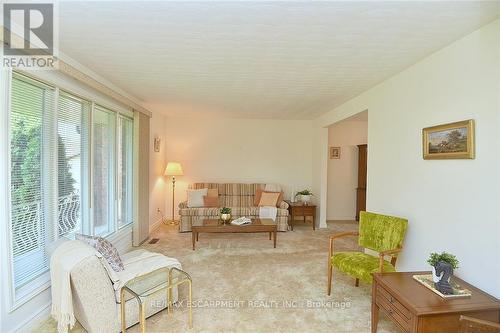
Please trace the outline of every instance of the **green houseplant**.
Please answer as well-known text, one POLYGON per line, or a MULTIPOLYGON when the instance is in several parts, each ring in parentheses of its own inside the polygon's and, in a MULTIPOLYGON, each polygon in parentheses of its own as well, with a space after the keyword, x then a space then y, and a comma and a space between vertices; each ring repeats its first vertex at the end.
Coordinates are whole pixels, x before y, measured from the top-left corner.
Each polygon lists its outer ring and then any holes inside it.
POLYGON ((222 207, 220 210, 220 217, 223 222, 226 223, 231 219, 231 208, 227 207, 222 207))
POLYGON ((445 252, 440 253, 432 252, 426 262, 432 266, 432 271, 433 279, 435 286, 437 290, 444 294, 453 294, 453 289, 450 284, 450 279, 453 274, 453 270, 459 268, 459 262, 455 255, 445 252))
POLYGON ((446 252, 438 253, 434 252, 432 253, 431 253, 428 260, 427 261, 430 265, 434 267, 438 262, 443 261, 448 263, 451 264, 454 269, 457 269, 459 266, 459 262, 455 255, 446 252))
POLYGON ((296 197, 299 197, 300 201, 307 205, 310 201, 312 195, 313 197, 313 193, 310 190, 306 189, 301 191, 300 191, 296 193, 296 197))

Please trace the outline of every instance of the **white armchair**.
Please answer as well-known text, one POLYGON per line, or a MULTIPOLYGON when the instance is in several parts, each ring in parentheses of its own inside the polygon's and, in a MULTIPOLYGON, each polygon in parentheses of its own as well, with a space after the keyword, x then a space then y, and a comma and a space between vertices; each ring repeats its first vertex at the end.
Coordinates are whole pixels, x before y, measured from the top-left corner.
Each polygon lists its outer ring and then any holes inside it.
MULTIPOLYGON (((88 332, 104 333, 121 332, 121 322, 119 298, 117 299, 113 284, 105 268, 101 262, 97 257, 90 257, 85 259, 72 269, 71 274, 71 280, 74 310, 75 316, 80 323, 88 332)), ((150 297, 145 308, 146 318, 166 308, 167 302, 166 293, 161 291, 150 297)), ((129 327, 139 322, 139 315, 138 304, 136 300, 132 298, 126 301, 126 327, 129 327)), ((177 292, 173 293, 174 301, 177 301, 177 292)))

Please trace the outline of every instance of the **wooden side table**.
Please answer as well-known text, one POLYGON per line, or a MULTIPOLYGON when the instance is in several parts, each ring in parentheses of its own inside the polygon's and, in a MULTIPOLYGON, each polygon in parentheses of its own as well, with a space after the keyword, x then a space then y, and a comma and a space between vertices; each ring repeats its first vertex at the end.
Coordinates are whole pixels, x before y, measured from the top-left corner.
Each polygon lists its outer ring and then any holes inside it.
POLYGON ((295 202, 293 203, 289 201, 286 201, 289 206, 288 211, 289 209, 290 221, 290 227, 293 232, 293 227, 295 216, 303 216, 304 222, 306 221, 306 217, 308 216, 312 217, 312 226, 314 231, 316 229, 315 228, 316 205, 311 204, 305 205, 301 202, 295 202))
POLYGON ((460 315, 465 315, 476 318, 496 322, 500 322, 500 301, 488 294, 456 277, 452 278, 462 287, 471 291, 472 296, 464 298, 444 299, 413 279, 413 275, 422 274, 430 274, 430 272, 394 272, 390 273, 374 273, 372 292, 372 333, 377 332, 379 309, 383 310, 388 316, 403 332, 416 333, 458 333, 460 315))

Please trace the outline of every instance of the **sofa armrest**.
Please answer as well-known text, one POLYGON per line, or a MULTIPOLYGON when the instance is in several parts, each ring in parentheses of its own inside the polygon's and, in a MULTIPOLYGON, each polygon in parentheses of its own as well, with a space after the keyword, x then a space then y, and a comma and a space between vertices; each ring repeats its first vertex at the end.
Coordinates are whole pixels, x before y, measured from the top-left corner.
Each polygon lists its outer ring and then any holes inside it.
POLYGON ((178 206, 179 209, 183 209, 188 208, 187 205, 187 201, 183 201, 185 202, 180 202, 178 206))
POLYGON ((120 316, 117 310, 117 306, 114 289, 113 285, 105 269, 99 259, 95 255, 83 260, 71 270, 71 283, 75 314, 77 319, 88 332, 117 332, 120 325, 120 316))
POLYGON ((288 203, 284 201, 282 201, 279 205, 278 209, 279 208, 284 209, 288 209, 289 207, 288 203))

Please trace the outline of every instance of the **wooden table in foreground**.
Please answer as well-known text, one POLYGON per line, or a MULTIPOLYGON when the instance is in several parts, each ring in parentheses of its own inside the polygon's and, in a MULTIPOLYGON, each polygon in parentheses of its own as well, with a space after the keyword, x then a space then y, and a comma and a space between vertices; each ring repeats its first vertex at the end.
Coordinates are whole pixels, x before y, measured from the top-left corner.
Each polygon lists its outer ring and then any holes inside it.
POLYGON ((472 297, 444 299, 413 279, 413 275, 430 274, 430 272, 396 272, 392 273, 374 273, 372 292, 372 333, 377 331, 379 308, 383 310, 388 316, 403 332, 416 333, 458 333, 460 315, 465 315, 476 318, 496 322, 500 322, 500 301, 477 288, 456 277, 452 277, 460 286, 471 291, 472 297))
POLYGON ((251 219, 252 223, 248 225, 239 226, 228 224, 223 225, 220 220, 212 219, 214 220, 204 220, 203 225, 197 226, 192 226, 192 240, 193 250, 195 250, 195 244, 198 240, 199 236, 199 233, 258 233, 269 232, 269 238, 271 241, 271 236, 273 236, 274 244, 274 248, 276 248, 277 232, 277 226, 276 222, 271 219, 251 219))

